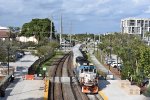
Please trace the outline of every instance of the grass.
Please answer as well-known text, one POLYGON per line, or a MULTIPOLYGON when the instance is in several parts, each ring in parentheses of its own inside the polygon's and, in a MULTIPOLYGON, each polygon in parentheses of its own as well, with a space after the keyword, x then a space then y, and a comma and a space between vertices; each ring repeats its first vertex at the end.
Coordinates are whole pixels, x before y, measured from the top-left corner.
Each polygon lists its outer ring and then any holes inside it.
POLYGON ((56 61, 54 60, 60 56, 64 55, 64 53, 59 51, 56 51, 52 56, 41 64, 39 66, 36 71, 37 74, 42 74, 43 75, 44 74, 43 67, 46 67, 46 72, 47 72, 52 64, 53 61, 56 61))

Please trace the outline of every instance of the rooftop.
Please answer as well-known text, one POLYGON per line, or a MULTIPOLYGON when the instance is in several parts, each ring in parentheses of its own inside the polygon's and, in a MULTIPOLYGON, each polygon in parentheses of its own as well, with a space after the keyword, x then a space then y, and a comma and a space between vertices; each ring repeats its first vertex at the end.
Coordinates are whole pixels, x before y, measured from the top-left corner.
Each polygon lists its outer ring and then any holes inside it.
POLYGON ((131 17, 127 18, 121 19, 121 21, 128 20, 150 20, 150 18, 140 18, 131 17))
POLYGON ((8 30, 10 28, 0 26, 0 30, 3 29, 4 30, 8 30))
POLYGON ((1 30, 0 28, 0 38, 8 38, 9 36, 9 30, 5 30, 3 29, 1 30))

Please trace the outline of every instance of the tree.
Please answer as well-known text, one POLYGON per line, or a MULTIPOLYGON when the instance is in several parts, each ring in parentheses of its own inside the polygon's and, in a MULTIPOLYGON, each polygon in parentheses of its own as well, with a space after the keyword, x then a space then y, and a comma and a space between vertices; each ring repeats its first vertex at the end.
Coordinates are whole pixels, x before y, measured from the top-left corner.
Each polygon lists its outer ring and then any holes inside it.
POLYGON ((150 78, 150 69, 149 71, 150 67, 150 48, 146 47, 144 47, 140 49, 140 53, 141 51, 140 56, 140 57, 138 65, 140 68, 143 76, 148 77, 146 78, 150 78))
POLYGON ((48 43, 38 47, 37 50, 37 52, 36 53, 32 53, 35 55, 39 57, 43 57, 47 55, 53 54, 55 51, 54 52, 55 48, 59 47, 59 43, 55 41, 50 41, 52 42, 48 42, 48 43))
POLYGON ((58 48, 59 47, 59 43, 55 41, 51 42, 47 43, 49 44, 46 44, 52 48, 58 48))
POLYGON ((20 29, 20 27, 17 27, 9 26, 10 31, 13 33, 19 33, 20 29))
POLYGON ((148 38, 148 41, 150 41, 149 39, 150 35, 150 32, 146 32, 145 34, 148 38))
POLYGON ((6 62, 7 52, 6 48, 2 47, 0 47, 0 62, 6 62))
POLYGON ((39 41, 43 39, 45 37, 50 37, 50 35, 52 35, 52 39, 55 39, 55 33, 54 35, 55 30, 54 23, 52 21, 47 18, 43 19, 32 19, 32 21, 28 23, 25 23, 22 28, 21 35, 29 37, 32 36, 34 36, 34 34, 39 41), (51 25, 51 21, 52 22, 52 26, 51 25), (51 31, 51 26, 52 28, 52 29, 51 31))
POLYGON ((121 77, 124 79, 128 79, 126 78, 132 77, 133 79, 133 81, 137 82, 138 85, 144 78, 150 78, 150 70, 149 72, 150 66, 150 48, 145 45, 144 42, 141 41, 140 38, 134 35, 123 34, 119 33, 115 33, 113 34, 109 34, 102 37, 102 42, 99 47, 105 51, 105 53, 109 53, 109 51, 107 47, 111 44, 111 45, 113 49, 112 53, 116 54, 117 55, 122 59, 123 63, 123 69, 121 71, 121 77), (110 41, 110 37, 112 38, 111 42, 108 41, 110 41))
POLYGON ((150 97, 150 85, 147 90, 144 94, 145 96, 150 97))

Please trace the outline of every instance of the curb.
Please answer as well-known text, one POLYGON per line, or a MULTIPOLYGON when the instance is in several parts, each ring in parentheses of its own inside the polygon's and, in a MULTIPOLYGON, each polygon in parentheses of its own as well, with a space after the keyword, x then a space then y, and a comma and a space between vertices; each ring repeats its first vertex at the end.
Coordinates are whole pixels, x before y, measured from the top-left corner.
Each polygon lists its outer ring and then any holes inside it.
POLYGON ((108 100, 108 97, 101 91, 98 92, 98 93, 103 99, 104 100, 108 100))
POLYGON ((48 100, 48 94, 49 84, 49 80, 45 80, 44 83, 45 87, 44 85, 44 100, 48 100))

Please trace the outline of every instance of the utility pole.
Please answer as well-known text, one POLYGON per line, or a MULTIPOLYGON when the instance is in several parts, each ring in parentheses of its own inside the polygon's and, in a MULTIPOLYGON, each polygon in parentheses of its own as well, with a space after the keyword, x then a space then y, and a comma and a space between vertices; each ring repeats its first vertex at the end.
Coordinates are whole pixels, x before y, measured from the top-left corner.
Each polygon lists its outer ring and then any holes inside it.
POLYGON ((99 43, 101 41, 100 38, 100 33, 99 36, 99 43))
POLYGON ((70 49, 71 47, 71 39, 72 27, 72 23, 71 21, 70 28, 70 49))
POLYGON ((53 26, 52 17, 51 18, 51 27, 50 36, 50 40, 52 40, 53 26))
MULTIPOLYGON (((9 74, 9 56, 10 46, 9 41, 10 43, 10 36, 9 34, 8 41, 8 45, 7 49, 8 51, 7 50, 8 54, 7 57, 8 55, 8 76, 9 74)), ((10 29, 10 33, 11 35, 11 31, 10 29)))
POLYGON ((62 27, 63 29, 62 24, 62 15, 61 13, 60 22, 61 26, 60 27, 60 45, 61 47, 62 35, 63 32, 62 27))
POLYGON ((95 52, 95 33, 94 35, 94 54, 95 52))
POLYGON ((9 52, 10 49, 9 44, 7 49, 8 51, 7 51, 8 53, 7 57, 8 55, 8 76, 9 74, 9 52))
MULTIPOLYGON (((111 55, 111 51, 112 53, 111 49, 112 51, 111 40, 111 36, 109 36, 110 42, 110 62, 112 60, 111 55)), ((110 69, 110 63, 109 65, 109 71, 110 69)))

